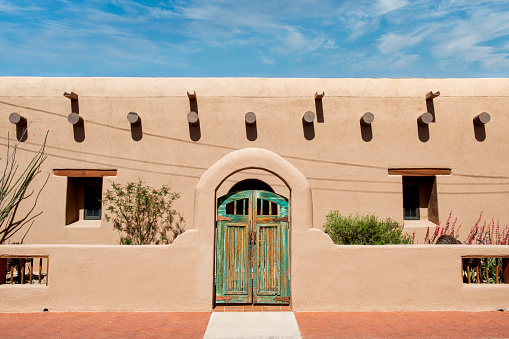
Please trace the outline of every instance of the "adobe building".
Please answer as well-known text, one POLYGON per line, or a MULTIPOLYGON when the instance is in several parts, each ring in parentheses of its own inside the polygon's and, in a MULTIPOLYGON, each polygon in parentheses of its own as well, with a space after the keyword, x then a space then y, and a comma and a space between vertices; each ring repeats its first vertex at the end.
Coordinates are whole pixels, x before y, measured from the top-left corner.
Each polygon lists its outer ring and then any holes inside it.
MULTIPOLYGON (((273 79, 251 78, 51 78, 5 77, 0 79, 1 150, 5 155, 8 135, 11 145, 21 138, 17 161, 23 165, 37 152, 47 133, 46 160, 35 187, 50 176, 35 209, 44 213, 37 217, 22 246, 5 246, 2 254, 27 252, 52 256, 52 282, 58 285, 61 278, 72 291, 56 297, 35 291, 30 295, 41 302, 53 303, 55 309, 70 310, 85 299, 89 310, 205 310, 220 302, 234 302, 290 304, 293 310, 375 310, 494 309, 501 290, 507 304, 508 289, 465 291, 459 276, 461 256, 485 251, 477 246, 446 246, 432 252, 428 247, 416 245, 404 247, 336 246, 321 230, 327 213, 335 208, 343 214, 373 214, 383 218, 390 217, 405 225, 405 231, 416 234, 416 243, 422 244, 427 228, 447 219, 450 212, 463 224, 459 238, 464 238, 480 216, 500 218, 501 223, 509 223, 508 133, 509 79, 273 79), (112 184, 140 180, 153 187, 168 185, 182 197, 173 205, 184 217, 186 232, 171 245, 155 247, 101 246, 118 244, 119 234, 104 218, 98 199, 112 184), (151 251, 168 264, 169 273, 154 287, 159 290, 167 285, 180 286, 179 294, 168 296, 164 305, 158 304, 157 294, 134 296, 140 285, 126 283, 120 292, 99 277, 96 283, 103 286, 93 297, 78 292, 71 282, 89 291, 78 279, 65 276, 66 261, 95 261, 98 256, 121 264, 119 270, 128 268, 128 262, 144 259, 147 269, 157 270, 146 251, 151 251), (237 266, 257 255, 256 269, 237 266), (383 264, 391 263, 395 276, 385 278, 383 264), (439 260, 443 263, 437 274, 428 274, 439 260), (348 257, 353 266, 339 267, 348 257), (367 282, 375 273, 380 275, 376 282, 367 282), (362 262, 369 272, 357 272, 362 262), (442 302, 444 294, 450 297, 448 305, 442 302), (19 132, 28 124, 27 136, 19 132), (440 278, 446 285, 433 285, 440 278), (418 269, 410 263, 421 262, 418 269)), ((503 247, 494 246, 489 255, 509 255, 503 247)), ((111 265, 101 271, 108 276, 111 265)), ((15 306, 11 310, 31 309, 15 306)))

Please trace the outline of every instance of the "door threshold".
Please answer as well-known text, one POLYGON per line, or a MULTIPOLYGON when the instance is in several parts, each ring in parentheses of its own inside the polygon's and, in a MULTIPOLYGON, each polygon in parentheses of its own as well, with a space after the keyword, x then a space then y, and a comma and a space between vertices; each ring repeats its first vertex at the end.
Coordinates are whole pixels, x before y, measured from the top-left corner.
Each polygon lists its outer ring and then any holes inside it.
POLYGON ((216 305, 213 311, 216 312, 286 312, 291 311, 290 306, 284 305, 230 305, 226 306, 220 305, 216 305))

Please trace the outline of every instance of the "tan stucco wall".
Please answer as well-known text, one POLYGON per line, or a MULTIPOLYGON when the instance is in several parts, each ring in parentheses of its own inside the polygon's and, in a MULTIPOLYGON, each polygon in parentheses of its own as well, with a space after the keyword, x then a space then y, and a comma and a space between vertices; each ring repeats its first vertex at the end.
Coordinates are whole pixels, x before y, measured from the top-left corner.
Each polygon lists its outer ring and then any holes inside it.
MULTIPOLYGON (((401 177, 386 174, 389 167, 444 167, 452 169, 452 176, 438 176, 438 203, 441 220, 445 220, 451 210, 463 225, 462 235, 467 236, 467 226, 474 225, 481 210, 487 218, 499 218, 504 225, 509 219, 509 210, 505 207, 509 197, 506 151, 509 141, 506 133, 509 79, 286 79, 222 78, 0 78, 0 131, 0 152, 5 153, 7 131, 13 141, 16 129, 8 120, 10 112, 18 112, 31 121, 27 141, 22 144, 18 159, 22 164, 38 147, 49 129, 44 176, 58 168, 118 169, 118 177, 105 179, 104 190, 109 188, 109 180, 123 182, 141 179, 153 186, 169 185, 182 196, 175 207, 184 214, 187 229, 194 227, 194 189, 201 175, 218 160, 234 150, 255 147, 271 150, 291 163, 308 179, 312 191, 313 227, 320 228, 328 211, 336 207, 343 213, 374 213, 383 217, 390 216, 402 222, 402 190, 401 177), (426 110, 425 93, 439 90, 442 95, 434 100, 437 121, 429 126, 429 142, 419 141, 416 117, 426 110), (73 91, 79 95, 80 114, 85 121, 85 140, 77 143, 73 137, 73 127, 66 121, 71 109, 70 101, 61 94, 73 91), (314 122, 315 139, 305 140, 301 118, 307 110, 315 111, 314 92, 325 92, 323 103, 323 123, 314 122), (199 141, 191 141, 186 115, 189 110, 188 92, 197 92, 201 134, 199 141), (491 122, 486 125, 486 141, 476 141, 472 118, 484 110, 491 115, 491 122), (137 111, 142 119, 143 139, 133 141, 126 116, 129 111, 137 111), (373 137, 368 143, 362 139, 359 118, 366 111, 374 112, 373 137), (251 110, 257 114, 257 140, 249 141, 246 136, 244 114, 251 110)), ((65 227, 65 207, 66 177, 50 177, 37 208, 43 212, 25 239, 25 243, 60 243, 115 244, 118 236, 106 222, 80 223, 65 227)), ((265 173, 246 176, 271 181, 265 173)), ((423 238, 425 228, 421 227, 418 239, 423 238)))
MULTIPOLYGON (((509 255, 505 246, 434 245, 354 246, 335 246, 318 230, 314 229, 303 232, 308 242, 315 245, 293 255, 291 290, 292 299, 291 308, 297 311, 491 311, 501 308, 509 309, 509 285, 467 285, 462 283, 461 270, 461 255, 509 255)), ((210 253, 201 246, 191 246, 198 233, 190 231, 172 245, 158 246, 47 245, 0 246, 0 256, 7 254, 32 255, 49 255, 49 285, 0 285, 1 312, 39 312, 46 308, 52 311, 210 311, 212 307, 212 287, 209 283, 211 271, 201 271, 200 261, 210 253)))
POLYGON ((194 189, 194 228, 186 232, 170 246, 124 246, 32 245, 0 246, 0 255, 48 255, 50 259, 49 287, 0 285, 0 298, 10 301, 4 305, 5 311, 37 311, 49 303, 54 310, 69 311, 85 310, 192 311, 211 310, 213 301, 215 199, 222 186, 232 177, 248 172, 256 173, 262 170, 276 177, 287 186, 290 196, 290 264, 291 268, 290 287, 292 309, 300 311, 475 310, 491 310, 504 307, 509 292, 508 285, 479 287, 463 286, 461 275, 461 255, 508 255, 507 246, 336 246, 319 228, 313 228, 312 190, 306 177, 292 164, 274 152, 259 148, 247 148, 228 153, 204 172, 194 189), (165 288, 171 291, 164 295, 159 292, 165 288), (122 284, 114 285, 119 278, 122 284))

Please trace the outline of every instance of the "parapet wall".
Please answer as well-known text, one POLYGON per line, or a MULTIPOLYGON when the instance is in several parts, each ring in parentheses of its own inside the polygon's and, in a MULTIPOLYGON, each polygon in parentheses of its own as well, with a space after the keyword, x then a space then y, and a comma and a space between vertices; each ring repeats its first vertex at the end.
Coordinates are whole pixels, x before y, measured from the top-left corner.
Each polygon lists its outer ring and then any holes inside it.
MULTIPOLYGON (((444 245, 343 246, 333 245, 326 235, 315 229, 303 232, 300 242, 306 239, 319 245, 306 250, 296 249, 292 252, 291 307, 294 311, 486 311, 509 307, 509 285, 462 284, 461 257, 474 255, 493 256, 509 256, 508 246, 444 245)), ((46 308, 52 311, 210 311, 213 306, 213 270, 208 261, 204 265, 202 258, 211 254, 212 248, 191 245, 198 239, 199 231, 188 231, 172 245, 157 246, 49 245, 9 245, 0 247, 0 255, 49 255, 49 285, 0 285, 1 312, 38 312, 46 308)))

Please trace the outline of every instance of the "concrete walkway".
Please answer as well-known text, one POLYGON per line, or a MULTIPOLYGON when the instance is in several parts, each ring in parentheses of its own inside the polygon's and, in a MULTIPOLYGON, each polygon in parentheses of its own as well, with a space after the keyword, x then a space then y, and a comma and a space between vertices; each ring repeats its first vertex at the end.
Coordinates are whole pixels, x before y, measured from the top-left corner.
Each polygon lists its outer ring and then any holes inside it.
POLYGON ((293 312, 212 312, 204 337, 205 339, 228 338, 263 338, 296 339, 302 338, 299 329, 295 316, 293 312))
POLYGON ((261 326, 258 338, 286 335, 292 328, 295 333, 297 323, 304 339, 313 338, 509 338, 509 312, 344 312, 338 313, 324 312, 264 312, 262 317, 260 312, 250 312, 257 315, 246 321, 243 315, 248 312, 195 312, 169 313, 155 312, 151 313, 117 312, 74 312, 58 313, 54 312, 28 313, 0 313, 0 338, 203 338, 206 334, 210 339, 219 334, 226 338, 234 327, 243 338, 251 336, 249 326, 261 326), (274 323, 285 324, 283 329, 276 328, 272 334, 267 334, 267 329, 274 328, 274 323), (247 321, 252 323, 242 329, 240 325, 247 321), (238 315, 231 317, 220 317, 232 313, 238 315), (206 327, 211 324, 210 331, 206 327))

